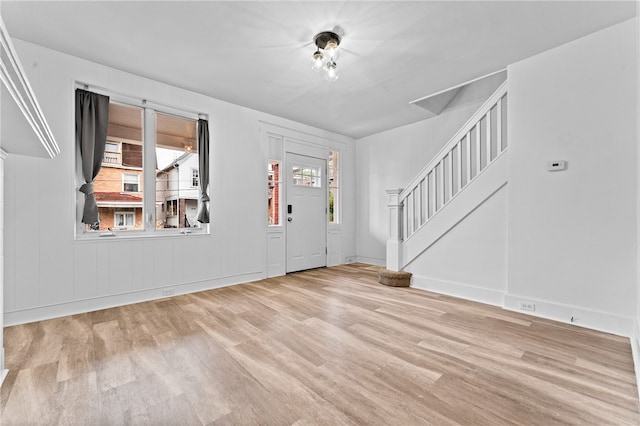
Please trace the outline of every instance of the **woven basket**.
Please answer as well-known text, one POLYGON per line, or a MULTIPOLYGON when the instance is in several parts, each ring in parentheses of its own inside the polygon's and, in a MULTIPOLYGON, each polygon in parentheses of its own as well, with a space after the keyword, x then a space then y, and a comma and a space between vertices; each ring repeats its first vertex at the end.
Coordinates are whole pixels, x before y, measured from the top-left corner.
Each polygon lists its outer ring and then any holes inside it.
POLYGON ((402 271, 393 271, 382 268, 378 272, 378 279, 379 283, 384 285, 396 287, 409 287, 411 279, 412 274, 408 272, 402 271))

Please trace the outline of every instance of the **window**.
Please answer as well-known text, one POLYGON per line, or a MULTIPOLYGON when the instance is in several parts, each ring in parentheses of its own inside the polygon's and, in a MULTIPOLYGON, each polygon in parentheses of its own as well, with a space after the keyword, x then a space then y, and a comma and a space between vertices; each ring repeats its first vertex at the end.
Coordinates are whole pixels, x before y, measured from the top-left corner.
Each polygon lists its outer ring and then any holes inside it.
POLYGON ((281 184, 280 175, 280 162, 275 160, 268 160, 268 226, 276 226, 280 225, 281 184))
POLYGON ((328 208, 329 212, 328 217, 330 225, 339 223, 339 188, 340 184, 339 179, 339 153, 335 151, 329 151, 328 173, 329 199, 329 206, 328 208))
POLYGON ((105 151, 103 157, 103 163, 112 164, 121 164, 120 144, 117 142, 107 141, 105 145, 105 151))
POLYGON ((114 216, 114 225, 113 229, 120 230, 131 228, 135 227, 135 212, 116 212, 114 216))
POLYGON ((321 169, 322 168, 318 167, 299 165, 293 165, 292 175, 293 177, 293 184, 300 186, 308 186, 316 188, 322 188, 321 169))
POLYGON ((123 179, 123 192, 139 192, 139 174, 123 173, 122 177, 123 179))
MULTIPOLYGON (((200 197, 200 183, 198 141, 198 121, 195 114, 168 109, 171 113, 164 112, 165 107, 156 107, 139 100, 139 106, 134 105, 137 101, 120 102, 112 97, 109 104, 109 117, 105 152, 100 170, 92 184, 101 222, 93 224, 81 224, 81 215, 78 219, 78 235, 109 230, 125 231, 141 235, 150 234, 154 232, 171 233, 171 229, 187 227, 208 230, 198 220, 198 205, 200 197), (145 183, 154 183, 154 186, 145 187, 145 183)), ((84 200, 84 195, 78 193, 78 204, 84 200)), ((80 181, 78 187, 85 182, 80 181)))
POLYGON ((120 147, 119 143, 110 141, 107 141, 105 145, 105 152, 113 152, 117 153, 120 152, 120 147))
POLYGON ((199 183, 199 172, 197 168, 192 168, 191 171, 191 186, 194 187, 198 187, 199 183))

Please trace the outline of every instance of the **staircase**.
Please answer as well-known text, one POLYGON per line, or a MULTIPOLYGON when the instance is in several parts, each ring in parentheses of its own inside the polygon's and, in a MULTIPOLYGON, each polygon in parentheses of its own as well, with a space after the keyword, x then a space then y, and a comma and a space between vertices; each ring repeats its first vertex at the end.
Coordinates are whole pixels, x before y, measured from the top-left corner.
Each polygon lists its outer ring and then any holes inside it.
POLYGON ((390 212, 390 237, 387 243, 387 270, 400 271, 410 263, 503 186, 507 183, 507 164, 506 160, 507 142, 507 81, 505 81, 415 178, 406 187, 387 190, 390 212))

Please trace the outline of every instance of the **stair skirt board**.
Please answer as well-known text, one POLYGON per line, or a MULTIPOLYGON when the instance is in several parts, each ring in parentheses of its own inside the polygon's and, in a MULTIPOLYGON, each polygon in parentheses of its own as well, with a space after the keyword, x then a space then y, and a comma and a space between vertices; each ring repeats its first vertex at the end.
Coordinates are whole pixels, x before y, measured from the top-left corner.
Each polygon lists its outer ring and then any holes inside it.
POLYGON ((430 277, 418 276, 414 274, 412 278, 411 288, 419 289, 501 307, 507 310, 515 311, 520 313, 613 334, 631 338, 636 364, 636 372, 640 371, 640 329, 637 324, 637 320, 608 313, 557 303, 508 294, 503 291, 479 287, 463 283, 454 282, 430 277), (522 302, 535 305, 535 311, 524 310, 519 307, 522 302))

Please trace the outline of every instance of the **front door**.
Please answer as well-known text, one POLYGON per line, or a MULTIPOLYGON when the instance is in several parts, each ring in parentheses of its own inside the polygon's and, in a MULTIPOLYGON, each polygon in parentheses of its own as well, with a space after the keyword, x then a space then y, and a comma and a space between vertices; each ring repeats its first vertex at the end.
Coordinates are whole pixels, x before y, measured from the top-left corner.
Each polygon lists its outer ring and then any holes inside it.
POLYGON ((285 208, 287 241, 287 257, 286 272, 292 272, 326 266, 326 225, 327 219, 326 206, 327 194, 325 173, 326 169, 326 160, 287 152, 286 162, 287 166, 287 200, 285 208))

